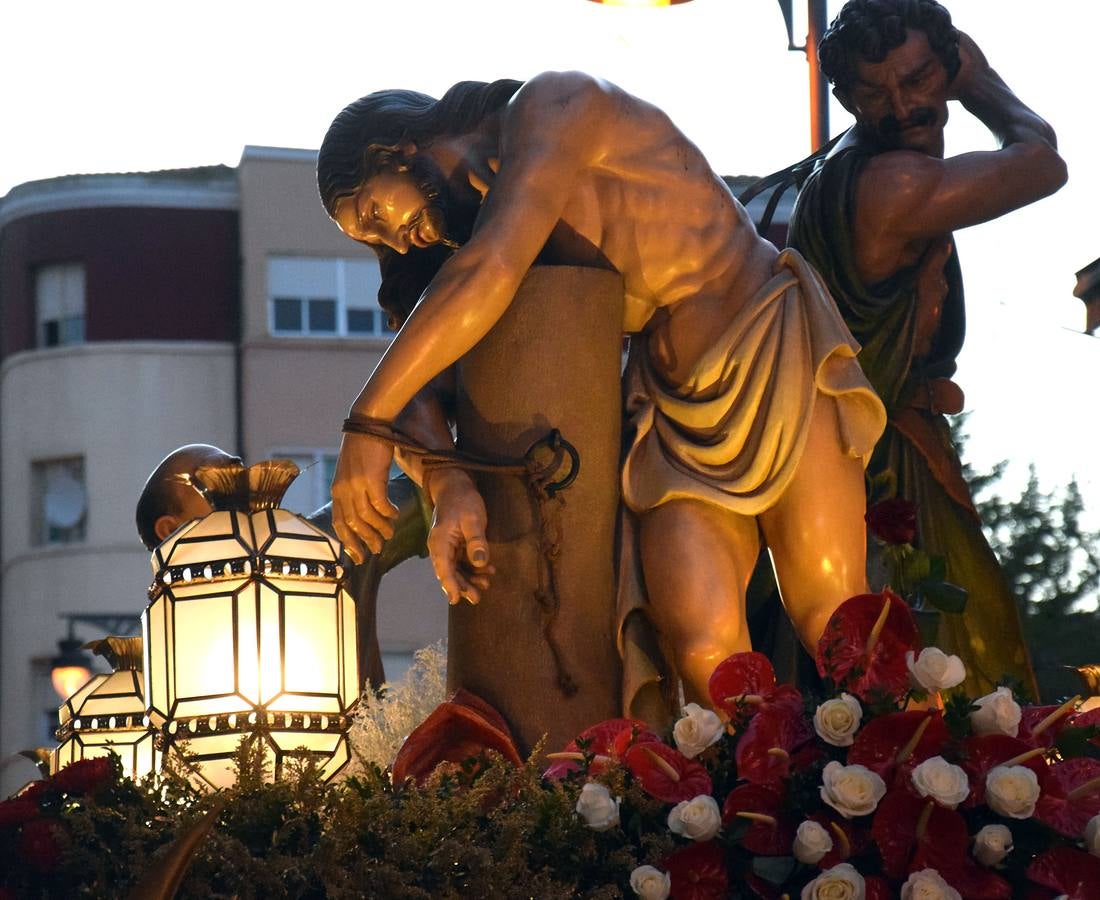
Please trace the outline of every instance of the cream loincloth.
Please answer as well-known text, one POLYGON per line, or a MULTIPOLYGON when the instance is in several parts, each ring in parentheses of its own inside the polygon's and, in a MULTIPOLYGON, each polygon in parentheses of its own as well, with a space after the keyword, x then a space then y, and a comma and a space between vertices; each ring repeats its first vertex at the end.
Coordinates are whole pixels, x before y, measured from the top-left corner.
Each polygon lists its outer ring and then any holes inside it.
POLYGON ((757 515, 775 503, 793 478, 804 448, 817 391, 838 399, 841 448, 866 463, 886 423, 885 409, 854 359, 859 349, 820 278, 797 252, 785 249, 776 260, 775 274, 741 310, 680 386, 670 386, 655 372, 646 352, 632 354, 632 367, 628 370, 627 407, 637 432, 625 460, 622 483, 624 502, 637 514, 674 499, 699 499, 743 515, 757 515))
MULTIPOLYGON (((859 349, 819 276, 796 251, 786 249, 777 257, 772 278, 746 304, 681 386, 668 385, 654 369, 644 346, 632 353, 626 376, 626 405, 636 431, 622 470, 622 497, 627 508, 636 515, 673 500, 692 498, 742 515, 755 516, 775 504, 793 478, 808 438, 810 420, 818 391, 837 400, 841 450, 865 465, 886 424, 886 412, 855 359, 859 349)), ((644 620, 630 614, 644 607, 644 589, 635 541, 635 523, 627 513, 623 522, 618 601, 619 642, 624 664, 624 713, 654 720, 659 703, 645 687, 660 687, 662 663, 654 658, 655 642, 644 620)))

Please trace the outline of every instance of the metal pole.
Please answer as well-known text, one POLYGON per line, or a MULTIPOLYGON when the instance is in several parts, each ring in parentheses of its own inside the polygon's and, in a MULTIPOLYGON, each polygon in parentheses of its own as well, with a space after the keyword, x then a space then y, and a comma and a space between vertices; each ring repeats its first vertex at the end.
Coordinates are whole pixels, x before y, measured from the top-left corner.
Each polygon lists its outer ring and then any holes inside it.
POLYGON ((829 140, 829 83, 822 75, 818 64, 817 53, 821 38, 828 24, 827 0, 808 0, 808 30, 805 49, 809 71, 810 105, 810 125, 811 151, 816 151, 829 140))

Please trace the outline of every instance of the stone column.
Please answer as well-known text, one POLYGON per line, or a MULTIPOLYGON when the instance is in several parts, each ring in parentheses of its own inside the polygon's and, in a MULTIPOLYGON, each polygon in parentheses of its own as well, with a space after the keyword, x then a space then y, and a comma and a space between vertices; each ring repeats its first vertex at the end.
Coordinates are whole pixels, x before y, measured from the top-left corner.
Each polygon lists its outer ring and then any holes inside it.
POLYGON ((539 514, 521 478, 491 474, 475 475, 487 505, 490 554, 497 571, 490 589, 476 608, 464 603, 451 608, 449 622, 448 687, 468 689, 488 701, 506 717, 524 754, 546 733, 548 750, 558 750, 586 726, 620 714, 621 668, 615 642, 614 540, 618 504, 621 409, 620 376, 623 288, 618 274, 591 268, 544 266, 531 269, 507 312, 489 334, 459 362, 456 420, 459 449, 490 457, 518 457, 554 427, 580 451, 581 465, 576 481, 562 493, 560 553, 553 574, 559 608, 552 618, 536 594, 549 585, 550 573, 539 551, 539 514), (563 673, 576 685, 572 694, 560 687, 563 673), (559 650, 556 664, 550 641, 559 650))

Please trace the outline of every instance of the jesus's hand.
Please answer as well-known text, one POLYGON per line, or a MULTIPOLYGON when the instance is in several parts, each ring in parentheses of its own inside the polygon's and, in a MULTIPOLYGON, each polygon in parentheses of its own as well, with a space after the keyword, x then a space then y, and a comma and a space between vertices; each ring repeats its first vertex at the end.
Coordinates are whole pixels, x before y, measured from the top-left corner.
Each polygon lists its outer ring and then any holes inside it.
POLYGON ((369 435, 344 433, 332 487, 332 522, 337 536, 343 543, 348 556, 357 564, 364 561, 367 549, 376 554, 380 552, 384 542, 394 535, 393 521, 399 512, 387 497, 387 486, 394 449, 389 443, 369 435))

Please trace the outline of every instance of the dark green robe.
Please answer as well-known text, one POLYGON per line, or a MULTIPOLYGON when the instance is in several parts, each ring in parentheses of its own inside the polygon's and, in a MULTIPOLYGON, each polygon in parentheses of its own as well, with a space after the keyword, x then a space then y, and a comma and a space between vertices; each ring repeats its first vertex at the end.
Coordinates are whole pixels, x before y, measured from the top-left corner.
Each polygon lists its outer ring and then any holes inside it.
POLYGON ((898 272, 884 283, 864 285, 857 272, 852 251, 852 217, 857 179, 874 150, 848 142, 820 163, 803 184, 791 218, 788 241, 821 273, 854 337, 863 346, 858 359, 886 406, 890 422, 872 457, 868 472, 871 480, 889 469, 896 477, 896 495, 918 504, 919 544, 926 552, 946 558, 947 578, 970 592, 967 607, 962 615, 942 614, 937 645, 962 658, 969 672, 965 687, 974 697, 988 692, 1005 674, 1017 679, 1032 691, 1036 690, 1014 598, 981 528, 944 415, 927 408, 930 383, 953 376, 965 329, 961 272, 954 252, 944 267, 948 290, 929 352, 922 358, 915 354, 918 309, 917 266, 898 272))

